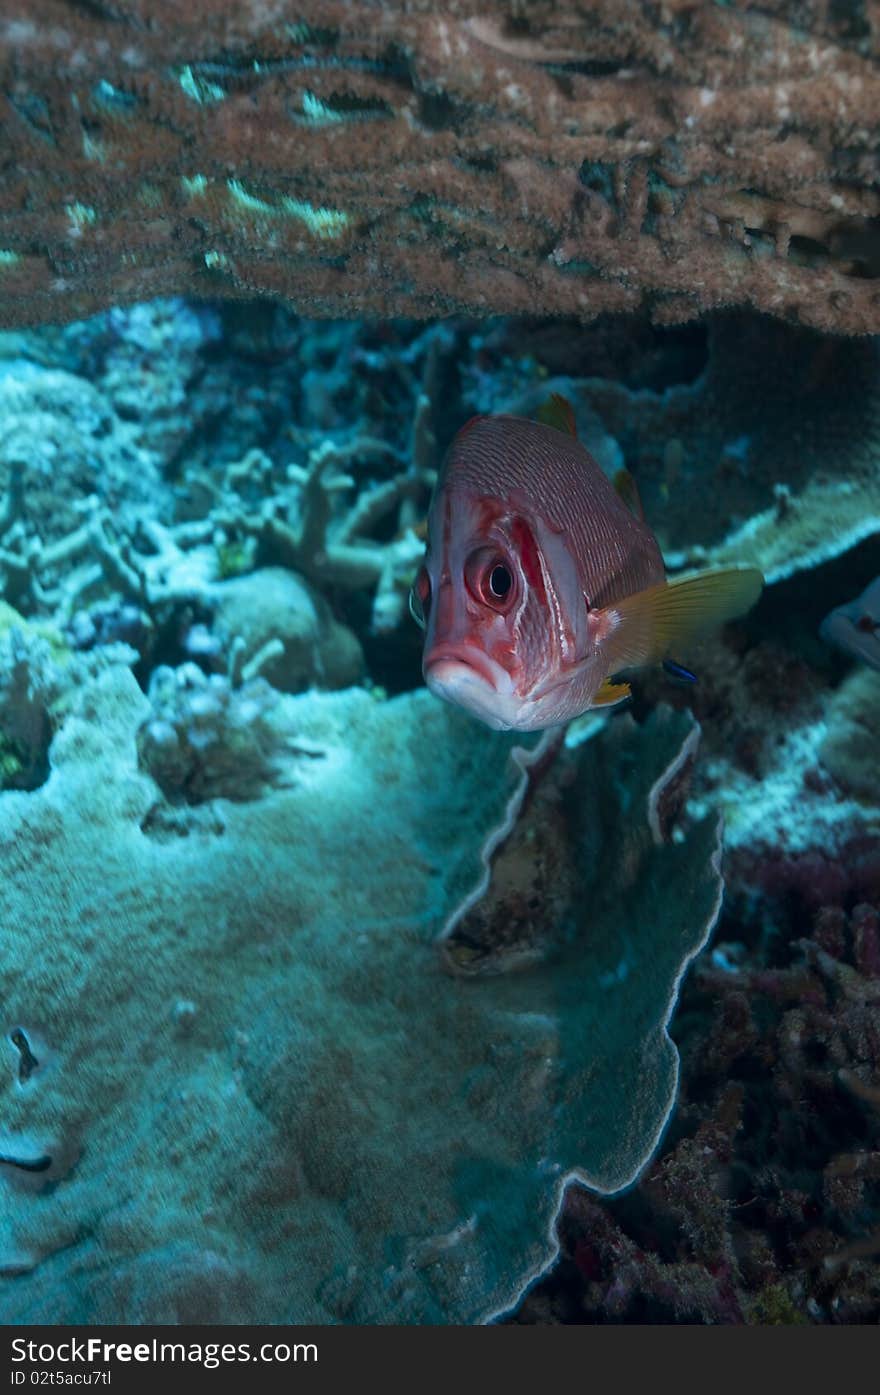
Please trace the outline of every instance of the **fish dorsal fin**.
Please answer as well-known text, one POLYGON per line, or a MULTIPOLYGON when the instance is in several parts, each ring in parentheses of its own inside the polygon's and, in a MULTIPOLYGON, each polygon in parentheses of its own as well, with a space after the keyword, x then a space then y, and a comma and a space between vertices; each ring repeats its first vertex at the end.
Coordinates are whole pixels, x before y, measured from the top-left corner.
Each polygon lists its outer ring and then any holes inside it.
POLYGON ((631 695, 631 687, 628 683, 615 684, 606 679, 593 697, 590 707, 600 707, 613 706, 628 699, 631 695))
POLYGON ((641 522, 645 522, 645 516, 636 482, 632 474, 626 468, 621 468, 614 474, 613 485, 618 495, 633 515, 641 522))
POLYGON ((659 662, 704 631, 745 613, 757 601, 763 586, 763 575, 753 568, 733 568, 695 574, 660 583, 616 602, 606 608, 605 613, 610 632, 605 643, 609 659, 608 672, 659 662))
POLYGON ((459 429, 456 435, 456 439, 460 439, 465 435, 480 421, 484 419, 484 414, 475 414, 468 419, 459 429))
POLYGON ((569 401, 561 393, 553 393, 537 412, 537 420, 577 439, 577 429, 574 411, 569 401))

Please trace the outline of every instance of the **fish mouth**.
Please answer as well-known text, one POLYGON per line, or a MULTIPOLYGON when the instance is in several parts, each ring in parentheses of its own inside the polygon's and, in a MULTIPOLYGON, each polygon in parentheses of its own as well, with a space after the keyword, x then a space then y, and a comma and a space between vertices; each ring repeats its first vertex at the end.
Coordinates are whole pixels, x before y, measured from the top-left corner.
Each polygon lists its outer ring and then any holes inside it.
POLYGON ((425 680, 429 687, 445 687, 452 683, 456 686, 462 682, 470 684, 477 682, 485 685, 494 692, 506 695, 513 693, 513 682, 506 670, 478 647, 467 645, 441 644, 432 649, 425 657, 423 668, 425 680))
POLYGON ((505 730, 515 726, 520 703, 515 694, 513 680, 504 668, 479 649, 466 645, 439 645, 429 652, 423 665, 426 684, 435 696, 462 708, 494 729, 505 730))

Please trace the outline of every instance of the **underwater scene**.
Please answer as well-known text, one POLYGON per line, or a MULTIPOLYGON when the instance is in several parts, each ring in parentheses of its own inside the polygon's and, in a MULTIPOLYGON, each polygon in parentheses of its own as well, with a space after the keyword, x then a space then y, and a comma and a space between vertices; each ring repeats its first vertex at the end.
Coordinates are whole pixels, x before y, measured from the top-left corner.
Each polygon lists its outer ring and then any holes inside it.
MULTIPOLYGON (((481 146, 466 170, 472 193, 501 169, 458 110, 457 81, 485 122, 490 84, 517 110, 546 83, 574 107, 629 62, 679 78, 644 36, 695 51, 712 46, 693 11, 725 24, 734 5, 686 5, 608 4, 447 6, 470 37, 455 59, 415 28, 425 5, 269 5, 256 58, 252 32, 218 31, 226 0, 188 6, 171 68, 158 63, 154 0, 75 5, 38 0, 3 19, 6 160, 0 183, 0 1321, 4 1324, 876 1324, 880 1319, 880 302, 876 290, 880 205, 867 116, 835 116, 841 194, 823 202, 813 164, 802 195, 827 213, 784 222, 752 180, 740 196, 682 155, 666 192, 696 179, 715 211, 675 225, 707 239, 704 261, 654 260, 599 217, 590 261, 570 245, 526 295, 515 259, 553 261, 544 220, 563 216, 508 150, 517 214, 503 252, 487 231, 501 206, 456 219, 448 191, 405 204, 386 163, 403 161, 401 91, 442 159, 452 132, 481 146), (290 129, 324 142, 280 203, 217 154, 224 108, 256 103, 262 80, 286 84, 290 129), (81 71, 75 150, 37 71, 49 23, 58 64, 81 71), (346 228, 341 194, 378 203, 396 231, 346 228), (171 85, 156 148, 124 144, 171 85), (353 58, 358 9, 386 27, 365 60, 353 58), (365 192, 354 168, 374 147, 389 184, 365 192), (352 133, 359 154, 345 177, 320 171, 352 133), (164 255, 165 160, 180 239, 164 255), (243 244, 263 241, 267 257, 245 269, 243 244), (207 164, 179 156, 191 128, 207 164), (582 272, 593 299, 562 292, 582 272)), ((853 5, 767 5, 875 72, 880 25, 853 5)), ((573 166, 587 211, 626 202, 607 155, 585 144, 573 166)), ((752 131, 772 190, 770 138, 790 164, 800 114, 786 110, 752 131)), ((659 248, 677 211, 646 172, 638 218, 659 248)), ((247 126, 240 168, 274 138, 272 103, 264 130, 247 126)), ((582 139, 547 107, 538 136, 582 139)), ((648 123, 671 170, 675 138, 648 123)))

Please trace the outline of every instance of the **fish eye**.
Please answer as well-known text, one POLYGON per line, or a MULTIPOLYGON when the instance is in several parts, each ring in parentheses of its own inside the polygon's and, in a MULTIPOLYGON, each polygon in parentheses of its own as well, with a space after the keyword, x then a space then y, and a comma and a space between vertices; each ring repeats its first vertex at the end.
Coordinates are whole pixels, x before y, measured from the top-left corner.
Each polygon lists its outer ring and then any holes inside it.
POLYGON ((493 596, 502 600, 508 593, 513 583, 513 578, 508 568, 502 563, 498 563, 493 568, 489 577, 489 588, 493 596))
POLYGON ((506 612, 515 599, 516 589, 516 579, 514 571, 508 560, 495 549, 480 548, 470 556, 465 567, 465 581, 470 594, 479 602, 498 612, 506 612))
POLYGON ((423 630, 426 626, 427 614, 430 606, 431 584, 426 568, 422 566, 410 591, 409 598, 409 607, 412 617, 423 630))

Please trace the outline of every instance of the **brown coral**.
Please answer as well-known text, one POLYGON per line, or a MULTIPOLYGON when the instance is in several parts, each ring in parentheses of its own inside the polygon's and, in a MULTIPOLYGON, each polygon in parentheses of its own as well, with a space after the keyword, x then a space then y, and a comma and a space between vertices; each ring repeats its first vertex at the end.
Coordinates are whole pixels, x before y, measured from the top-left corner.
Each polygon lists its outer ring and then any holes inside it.
POLYGON ((701 961, 685 987, 675 1034, 683 1054, 680 1110, 662 1152, 633 1191, 618 1199, 601 1199, 570 1189, 560 1225, 563 1259, 555 1272, 527 1297, 516 1316, 518 1322, 679 1322, 783 1324, 876 1324, 880 1311, 880 1234, 877 1229, 880 1171, 878 1146, 880 1043, 876 1023, 879 986, 861 951, 866 926, 876 955, 876 910, 864 905, 840 918, 837 956, 820 948, 828 914, 817 913, 811 938, 785 948, 785 964, 772 970, 762 966, 764 952, 722 943, 701 961))
POLYGON ((680 322, 718 305, 749 305, 817 327, 863 333, 879 328, 877 149, 880 35, 875 5, 833 6, 817 1, 732 6, 617 0, 514 6, 507 0, 385 1, 312 0, 295 23, 285 8, 200 0, 172 9, 156 0, 116 0, 76 5, 60 0, 10 0, 0 24, 0 81, 5 159, 0 176, 0 320, 9 324, 56 320, 172 291, 201 295, 277 295, 307 315, 444 315, 458 311, 569 314, 580 318, 647 305, 657 322, 680 322))

